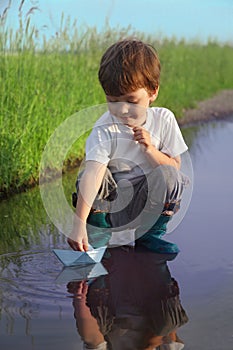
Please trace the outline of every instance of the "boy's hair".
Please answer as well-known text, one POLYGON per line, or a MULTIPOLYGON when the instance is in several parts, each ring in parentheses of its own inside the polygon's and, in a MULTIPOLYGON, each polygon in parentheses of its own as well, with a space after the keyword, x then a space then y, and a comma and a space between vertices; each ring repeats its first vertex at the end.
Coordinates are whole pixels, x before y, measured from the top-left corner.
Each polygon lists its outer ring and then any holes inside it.
POLYGON ((141 88, 145 88, 149 94, 158 88, 160 75, 160 62, 156 50, 150 45, 135 39, 124 39, 126 40, 119 41, 109 47, 102 57, 99 70, 99 80, 106 95, 118 96, 133 92, 141 88))

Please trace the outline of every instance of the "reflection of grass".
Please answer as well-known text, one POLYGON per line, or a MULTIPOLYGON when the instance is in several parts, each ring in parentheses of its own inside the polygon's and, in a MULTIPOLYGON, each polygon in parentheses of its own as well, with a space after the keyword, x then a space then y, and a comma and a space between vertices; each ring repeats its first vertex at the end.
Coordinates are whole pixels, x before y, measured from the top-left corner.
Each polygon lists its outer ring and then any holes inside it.
MULTIPOLYGON (((55 37, 48 40, 42 38, 36 29, 30 25, 30 15, 24 24, 22 17, 22 7, 19 13, 19 29, 15 32, 6 29, 5 23, 6 17, 2 16, 1 20, 0 41, 0 58, 1 62, 0 71, 0 122, 1 126, 0 137, 0 166, 1 170, 0 183, 0 189, 6 193, 38 180, 38 169, 42 152, 49 137, 60 123, 69 116, 82 109, 105 102, 104 96, 97 79, 98 66, 101 55, 107 46, 118 39, 128 35, 133 34, 131 29, 111 29, 106 25, 106 30, 99 34, 95 28, 90 28, 84 31, 63 18, 60 30, 55 37)), ((139 34, 137 36, 151 43, 158 49, 162 64, 161 90, 157 104, 168 107, 174 111, 178 118, 182 116, 182 111, 186 108, 195 106, 196 102, 211 96, 220 89, 232 88, 233 84, 232 68, 233 48, 228 45, 220 45, 211 41, 206 45, 181 41, 163 39, 159 41, 155 38, 139 34)), ((85 137, 74 146, 69 154, 69 165, 82 156, 85 137)), ((81 125, 77 125, 77 131, 81 125)))
MULTIPOLYGON (((38 251, 46 249, 50 250, 57 246, 62 246, 66 241, 66 237, 62 234, 58 232, 58 230, 50 220, 47 215, 42 202, 38 186, 32 190, 19 194, 17 194, 7 200, 2 200, 0 203, 0 255, 4 253, 18 252, 22 251, 33 250, 38 251)), ((75 185, 76 171, 72 174, 69 174, 69 179, 65 174, 63 177, 63 188, 69 205, 72 207, 71 200, 71 194, 74 190, 75 185)))
POLYGON ((0 227, 1 231, 0 253, 10 252, 23 249, 24 250, 30 249, 32 242, 36 245, 40 241, 39 236, 49 232, 49 226, 47 227, 48 222, 46 222, 47 218, 40 199, 40 195, 38 190, 34 190, 29 193, 24 193, 6 201, 2 201, 0 204, 0 213, 1 223, 0 227))

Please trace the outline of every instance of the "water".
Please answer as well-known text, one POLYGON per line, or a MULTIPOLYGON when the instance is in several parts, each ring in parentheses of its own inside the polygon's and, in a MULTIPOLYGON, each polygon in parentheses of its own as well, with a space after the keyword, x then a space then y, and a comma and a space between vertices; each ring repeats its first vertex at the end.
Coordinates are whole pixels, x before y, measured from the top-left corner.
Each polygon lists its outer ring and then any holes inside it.
POLYGON ((176 231, 173 237, 181 248, 181 252, 172 266, 177 277, 184 289, 182 298, 186 305, 191 322, 182 330, 182 334, 188 342, 187 349, 206 349, 229 350, 233 348, 233 333, 232 329, 233 309, 233 278, 233 256, 232 252, 233 240, 232 212, 233 180, 233 160, 232 156, 233 142, 233 125, 232 119, 227 122, 218 122, 202 127, 197 133, 191 151, 195 174, 195 181, 194 190, 190 207, 185 218, 176 231))
MULTIPOLYGON (((194 169, 194 189, 191 203, 184 219, 174 232, 168 234, 168 239, 178 244, 181 250, 180 254, 166 264, 166 259, 158 261, 158 256, 153 254, 144 258, 144 254, 136 255, 131 250, 117 253, 131 258, 116 260, 125 262, 123 266, 110 259, 106 266, 110 275, 101 276, 89 286, 90 296, 88 301, 95 311, 97 291, 101 290, 102 299, 105 291, 104 283, 111 286, 109 299, 104 298, 106 305, 111 304, 117 317, 127 346, 136 339, 142 329, 141 314, 145 312, 145 317, 149 316, 152 295, 156 294, 157 298, 161 298, 159 291, 170 284, 173 276, 179 285, 181 304, 190 320, 176 331, 184 343, 187 350, 200 349, 232 350, 233 346, 232 320, 233 316, 233 259, 232 248, 233 244, 231 204, 233 196, 233 162, 232 158, 233 140, 233 119, 229 121, 210 123, 183 130, 189 146, 194 169), (125 332, 131 326, 135 331, 125 332)), ((82 300, 86 286, 79 283, 68 284, 69 278, 66 274, 62 284, 57 278, 63 274, 61 264, 51 252, 53 248, 67 248, 66 240, 49 221, 41 203, 38 188, 28 193, 18 195, 0 204, 1 225, 0 260, 0 350, 10 350, 19 347, 26 350, 83 349, 80 335, 76 328, 76 321, 74 317, 74 307, 79 299, 73 304, 73 295, 82 289, 82 300)), ((71 174, 65 184, 68 193, 72 193, 75 174, 71 174)), ((124 349, 123 345, 117 344, 115 349, 124 349)))

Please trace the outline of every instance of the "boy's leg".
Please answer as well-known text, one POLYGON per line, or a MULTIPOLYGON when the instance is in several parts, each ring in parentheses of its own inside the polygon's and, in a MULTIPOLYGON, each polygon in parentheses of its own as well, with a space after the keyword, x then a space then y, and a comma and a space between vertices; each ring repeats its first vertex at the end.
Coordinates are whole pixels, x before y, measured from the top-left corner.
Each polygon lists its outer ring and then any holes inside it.
MULTIPOLYGON (((164 240, 162 237, 166 234, 167 230, 167 225, 169 221, 170 221, 172 217, 170 216, 161 215, 154 225, 145 233, 135 240, 135 247, 143 246, 156 253, 171 254, 178 253, 179 249, 175 243, 172 243, 164 240)), ((137 231, 136 236, 139 235, 137 231)))
POLYGON ((130 203, 125 206, 124 203, 127 203, 129 190, 123 187, 117 186, 109 169, 107 169, 99 194, 94 203, 94 209, 90 214, 88 218, 88 235, 90 244, 94 247, 102 246, 107 244, 111 237, 112 228, 117 231, 118 226, 122 230, 129 227, 138 227, 135 234, 136 245, 143 245, 148 247, 149 249, 161 252, 166 252, 166 248, 170 252, 175 252, 179 249, 174 245, 172 247, 168 246, 170 243, 162 240, 161 238, 166 232, 167 223, 171 220, 172 214, 176 211, 181 198, 184 186, 184 181, 181 175, 174 167, 157 167, 147 176, 141 177, 131 184, 134 192, 130 203), (111 202, 116 198, 116 194, 120 199, 120 205, 125 209, 111 212, 112 208, 111 202))
POLYGON ((147 194, 152 198, 149 198, 147 207, 142 216, 142 225, 136 230, 135 239, 136 237, 135 245, 138 246, 142 245, 158 253, 178 253, 179 249, 176 244, 165 241, 161 238, 167 233, 167 225, 174 215, 179 209, 181 197, 185 186, 187 186, 187 178, 174 168, 165 166, 167 167, 161 167, 162 172, 161 177, 158 181, 158 172, 150 174, 151 178, 150 186, 155 182, 155 189, 159 186, 161 190, 159 201, 165 198, 165 203, 161 214, 158 218, 158 210, 155 211, 154 224, 150 225, 153 220, 153 204, 150 209, 150 204, 156 202, 156 191, 150 191, 152 192, 147 194), (162 195, 164 190, 164 196, 162 195))
POLYGON ((164 204, 166 202, 167 186, 164 176, 163 170, 161 166, 154 168, 149 174, 143 174, 143 169, 139 167, 138 173, 141 175, 135 176, 138 171, 132 171, 133 177, 129 176, 130 172, 124 176, 129 179, 123 181, 120 179, 117 184, 117 201, 115 201, 111 207, 110 220, 114 228, 118 227, 122 229, 127 228, 135 228, 146 223, 148 229, 152 226, 159 217, 163 210, 164 204), (150 218, 149 223, 148 218, 150 218))
POLYGON ((108 245, 108 243, 112 235, 111 231, 111 227, 107 220, 107 213, 103 212, 91 212, 88 217, 87 223, 87 227, 88 239, 89 243, 93 248, 97 248, 108 245))

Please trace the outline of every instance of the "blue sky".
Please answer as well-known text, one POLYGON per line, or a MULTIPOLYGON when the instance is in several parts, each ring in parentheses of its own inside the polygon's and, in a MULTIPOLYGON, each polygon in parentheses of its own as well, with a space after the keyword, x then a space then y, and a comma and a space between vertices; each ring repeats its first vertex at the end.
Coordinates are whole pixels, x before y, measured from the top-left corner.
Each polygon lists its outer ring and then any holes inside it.
MULTIPOLYGON (((40 10, 35 12, 31 18, 38 28, 43 30, 48 35, 53 34, 59 29, 62 11, 66 17, 69 16, 73 19, 77 19, 77 24, 81 26, 85 25, 92 26, 96 26, 99 30, 103 29, 107 17, 111 27, 127 27, 129 24, 135 30, 162 36, 192 39, 197 39, 205 41, 210 37, 224 42, 227 41, 233 42, 233 0, 25 0, 24 7, 24 14, 33 6, 37 6, 40 10)), ((11 25, 15 26, 17 22, 17 10, 21 0, 12 0, 12 4, 9 19, 11 25)), ((0 12, 8 4, 8 0, 0 0, 0 12)))

